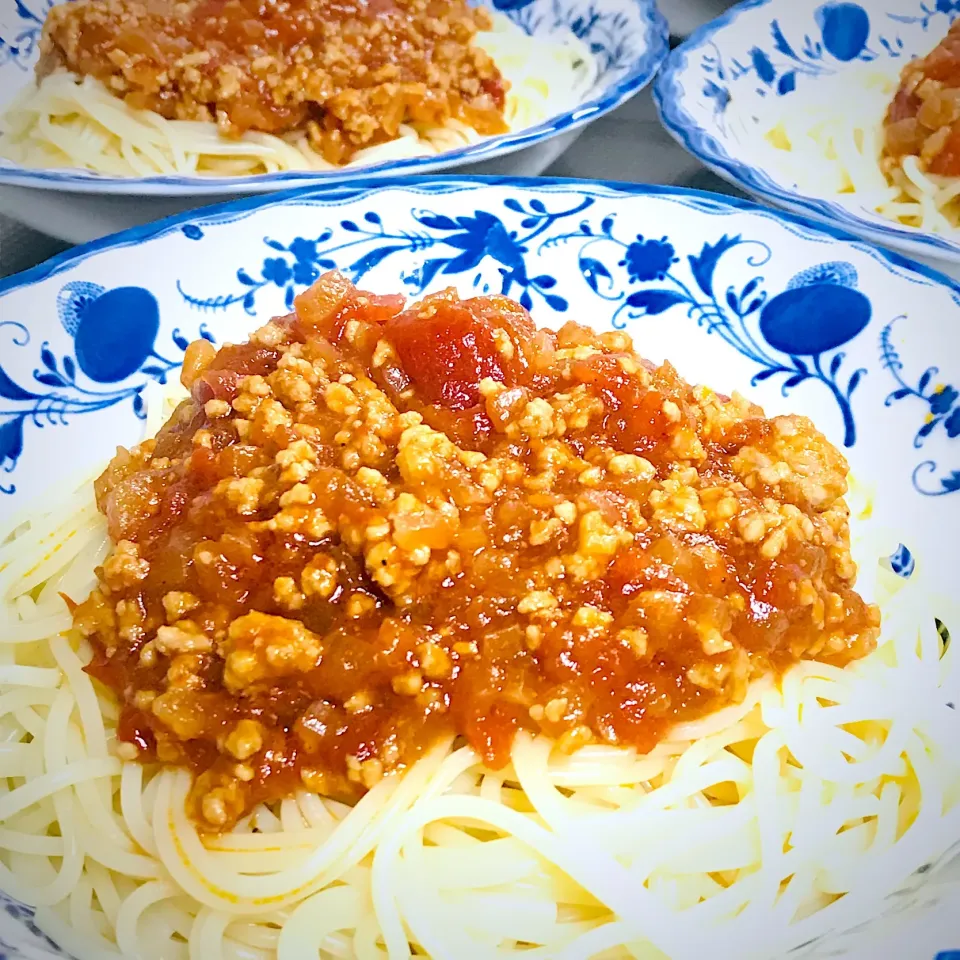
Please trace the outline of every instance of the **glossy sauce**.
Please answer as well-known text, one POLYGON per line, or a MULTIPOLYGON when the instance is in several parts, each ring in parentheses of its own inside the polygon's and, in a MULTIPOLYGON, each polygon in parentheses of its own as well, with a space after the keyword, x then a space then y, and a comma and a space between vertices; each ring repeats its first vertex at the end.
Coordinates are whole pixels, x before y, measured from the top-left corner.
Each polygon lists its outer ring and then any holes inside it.
POLYGON ((911 61, 903 70, 899 89, 892 102, 885 119, 885 150, 888 157, 897 160, 909 155, 919 156, 922 168, 935 175, 960 177, 960 22, 955 22, 941 42, 925 57, 911 61))
POLYGON ((395 138, 402 123, 440 124, 454 117, 486 135, 505 131, 503 112, 507 85, 488 55, 471 43, 477 31, 491 28, 488 12, 472 8, 463 0, 295 0, 79 0, 51 11, 44 25, 40 76, 60 67, 99 79, 132 107, 152 110, 169 119, 216 121, 223 133, 236 136, 250 130, 276 134, 303 131, 328 161, 341 164, 357 149, 395 138))
POLYGON ((522 307, 499 296, 461 301, 450 291, 403 310, 403 297, 359 294, 339 275, 329 275, 297 300, 297 313, 259 330, 250 343, 220 349, 191 347, 184 374, 193 394, 153 443, 119 455, 96 485, 117 549, 105 565, 100 588, 75 613, 97 654, 87 670, 119 695, 124 705, 118 735, 145 757, 195 768, 194 812, 211 827, 226 827, 259 800, 280 798, 299 786, 352 798, 444 736, 463 736, 494 768, 506 764, 516 730, 544 731, 566 751, 592 741, 649 749, 675 720, 694 718, 742 697, 749 679, 812 655, 840 664, 870 651, 879 617, 853 590, 842 457, 804 418, 765 419, 759 408, 686 385, 668 364, 657 368, 635 356, 627 337, 568 324, 558 333, 536 330, 522 307))

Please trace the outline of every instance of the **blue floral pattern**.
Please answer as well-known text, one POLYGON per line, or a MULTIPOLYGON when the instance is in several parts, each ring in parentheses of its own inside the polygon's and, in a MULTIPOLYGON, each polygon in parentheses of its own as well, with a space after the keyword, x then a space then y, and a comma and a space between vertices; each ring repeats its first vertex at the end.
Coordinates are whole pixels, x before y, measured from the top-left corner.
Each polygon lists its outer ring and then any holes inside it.
MULTIPOLYGON (((156 342, 161 322, 156 298, 143 287, 122 287, 109 290, 85 281, 70 281, 62 287, 55 302, 63 329, 70 339, 68 348, 59 352, 46 340, 36 346, 26 325, 16 321, 0 321, 0 356, 10 358, 14 351, 34 349, 38 361, 29 380, 17 379, 0 363, 0 474, 13 474, 23 452, 27 426, 42 428, 68 424, 72 416, 96 412, 129 401, 137 418, 146 418, 142 393, 149 381, 165 382, 168 374, 179 368, 188 339, 176 328, 172 334, 173 359, 159 352, 156 342)), ((0 494, 12 495, 17 489, 14 482, 0 482, 0 494)), ((197 335, 213 339, 202 324, 197 335)))
POLYGON ((858 290, 856 269, 844 262, 827 263, 797 274, 783 291, 770 298, 758 274, 738 288, 714 290, 714 275, 719 261, 735 249, 746 251, 750 267, 761 267, 771 256, 766 244, 726 235, 681 259, 668 237, 619 239, 615 231, 616 215, 608 215, 597 225, 583 218, 575 230, 551 230, 590 210, 591 198, 552 211, 540 200, 505 199, 503 217, 479 209, 471 216, 451 216, 427 210, 412 209, 411 218, 420 229, 388 229, 377 212, 366 211, 361 222, 345 219, 313 238, 295 237, 289 244, 269 237, 263 239, 271 254, 263 259, 258 276, 243 267, 236 271, 236 291, 204 297, 177 286, 186 303, 201 310, 223 310, 239 303, 250 314, 256 313, 258 293, 271 286, 283 289, 286 308, 291 309, 297 291, 314 282, 323 270, 339 268, 355 282, 393 255, 415 256, 420 265, 402 276, 411 293, 421 294, 438 276, 473 275, 473 285, 486 293, 493 288, 477 270, 487 262, 499 273, 498 293, 514 296, 529 310, 540 299, 555 312, 566 312, 568 301, 554 292, 556 276, 528 268, 541 252, 559 244, 579 243, 578 269, 592 293, 610 306, 613 326, 622 328, 631 320, 658 315, 678 307, 759 367, 752 380, 754 384, 781 375, 783 396, 805 381, 818 381, 828 388, 839 408, 844 422, 844 443, 851 447, 857 438, 851 398, 866 369, 843 373, 844 353, 839 349, 865 329, 871 318, 870 301, 858 290), (624 277, 618 281, 598 251, 613 249, 624 277))
POLYGON ((0 67, 10 62, 23 71, 29 71, 36 52, 44 19, 53 4, 52 0, 13 0, 19 22, 9 36, 0 35, 0 67))
POLYGON ((20 954, 18 949, 29 943, 30 947, 42 948, 44 957, 58 957, 69 958, 69 954, 64 951, 40 929, 35 920, 36 909, 23 904, 0 891, 0 910, 17 923, 23 934, 16 943, 8 942, 0 935, 0 960, 15 960, 20 954), (11 951, 8 955, 4 951, 11 951))
MULTIPOLYGON (((565 299, 549 292, 556 284, 556 278, 546 274, 528 275, 525 256, 530 252, 532 242, 559 221, 580 214, 593 204, 588 198, 570 208, 552 212, 537 198, 526 208, 519 200, 507 200, 505 206, 518 222, 517 229, 510 229, 495 215, 478 209, 472 216, 451 217, 428 210, 412 210, 413 221, 422 229, 388 231, 375 211, 366 212, 361 223, 342 219, 337 230, 328 227, 314 239, 298 237, 288 244, 266 237, 263 243, 278 255, 264 257, 258 278, 242 267, 235 275, 240 288, 234 293, 205 298, 191 294, 178 284, 181 295, 192 306, 206 310, 221 310, 240 302, 248 313, 255 314, 257 293, 271 285, 283 288, 286 307, 291 309, 297 289, 311 285, 324 270, 338 268, 358 283, 369 271, 394 254, 433 254, 402 278, 412 294, 419 294, 439 275, 451 276, 476 270, 486 258, 496 264, 501 277, 499 293, 514 296, 529 310, 534 306, 534 293, 553 309, 562 312, 568 307, 565 299)), ((489 283, 482 288, 489 293, 489 283)))
MULTIPOLYGON (((960 391, 951 384, 937 381, 938 367, 932 366, 925 369, 915 382, 904 377, 904 365, 893 341, 894 324, 903 317, 896 317, 883 327, 880 336, 880 353, 882 366, 889 371, 898 386, 885 399, 886 406, 908 398, 918 400, 928 408, 914 439, 914 447, 921 448, 928 437, 941 426, 950 441, 960 437, 960 391)), ((939 496, 960 491, 960 468, 938 477, 939 486, 929 487, 929 477, 939 473, 936 461, 927 460, 917 465, 913 473, 913 484, 919 492, 929 496, 939 496)))
POLYGON ((857 273, 848 263, 827 263, 795 275, 783 292, 769 298, 761 275, 755 275, 739 288, 732 286, 721 292, 715 289, 714 275, 721 258, 738 248, 747 252, 747 265, 758 269, 768 261, 772 252, 765 244, 725 234, 681 260, 668 239, 650 240, 639 234, 629 241, 615 235, 615 214, 602 221, 598 232, 584 221, 576 233, 562 234, 544 245, 582 240, 578 261, 581 273, 594 293, 616 306, 612 318, 613 326, 623 328, 629 320, 661 314, 680 306, 709 333, 716 333, 724 342, 760 367, 751 380, 754 384, 782 375, 782 394, 807 381, 819 381, 831 391, 843 417, 845 446, 852 446, 857 439, 851 397, 867 370, 858 367, 844 380, 840 379, 845 354, 837 349, 856 337, 868 325, 871 315, 870 301, 857 288, 857 273), (627 284, 618 281, 594 251, 613 245, 624 251, 618 264, 627 273, 627 284), (633 284, 656 282, 662 285, 632 291, 633 284))
POLYGON ((763 137, 765 122, 783 108, 765 102, 787 98, 802 90, 805 104, 814 103, 821 89, 825 100, 836 95, 849 71, 861 74, 865 65, 875 61, 879 72, 894 76, 908 60, 927 54, 960 14, 960 0, 873 0, 859 3, 834 0, 743 0, 693 33, 662 65, 653 88, 663 125, 689 152, 754 196, 890 246, 957 262, 960 257, 960 243, 952 237, 894 223, 872 211, 816 191, 808 192, 772 164, 763 137))
MULTIPOLYGON (((905 56, 903 39, 896 33, 872 33, 873 26, 866 8, 856 3, 830 1, 816 8, 813 16, 815 29, 789 41, 778 18, 769 22, 770 42, 762 47, 755 44, 744 57, 730 57, 728 63, 715 43, 701 57, 701 68, 704 79, 703 94, 713 100, 718 113, 725 111, 732 97, 730 84, 750 75, 758 81, 755 90, 762 98, 773 92, 778 96, 788 95, 796 89, 798 77, 832 74, 851 61, 871 62, 881 56, 897 59, 905 56)), ((887 15, 891 22, 927 24, 932 17, 943 14, 951 21, 960 9, 960 2, 946 1, 931 9, 923 2, 917 15, 887 15)))

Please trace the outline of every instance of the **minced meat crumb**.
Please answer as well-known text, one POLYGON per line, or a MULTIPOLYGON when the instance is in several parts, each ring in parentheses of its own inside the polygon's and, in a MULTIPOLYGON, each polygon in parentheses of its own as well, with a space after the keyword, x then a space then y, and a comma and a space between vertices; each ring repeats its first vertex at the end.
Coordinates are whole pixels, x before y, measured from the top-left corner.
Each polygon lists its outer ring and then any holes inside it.
POLYGON ((501 296, 462 300, 449 290, 405 308, 404 297, 364 294, 333 272, 296 300, 296 313, 264 325, 244 344, 214 350, 204 342, 189 347, 182 377, 192 393, 156 438, 117 456, 95 486, 115 546, 93 595, 78 607, 74 620, 96 650, 88 670, 122 697, 119 737, 147 759, 191 765, 198 774, 192 804, 207 827, 225 828, 256 803, 305 787, 349 799, 410 762, 441 735, 461 735, 494 767, 505 764, 517 729, 546 732, 566 751, 594 741, 649 749, 672 725, 741 699, 751 679, 809 656, 841 665, 871 650, 880 616, 853 591, 844 457, 802 416, 765 417, 757 405, 686 384, 669 364, 656 367, 635 354, 629 336, 568 323, 557 332, 535 329, 525 309, 501 296))
POLYGON ((487 53, 471 42, 477 32, 493 26, 488 11, 459 0, 76 0, 52 8, 44 23, 38 77, 60 68, 97 78, 132 107, 152 110, 169 119, 215 121, 223 134, 235 136, 250 130, 276 134, 304 130, 314 147, 331 163, 344 163, 356 150, 395 138, 402 123, 440 125, 453 117, 486 135, 505 131, 503 112, 507 84, 487 53))

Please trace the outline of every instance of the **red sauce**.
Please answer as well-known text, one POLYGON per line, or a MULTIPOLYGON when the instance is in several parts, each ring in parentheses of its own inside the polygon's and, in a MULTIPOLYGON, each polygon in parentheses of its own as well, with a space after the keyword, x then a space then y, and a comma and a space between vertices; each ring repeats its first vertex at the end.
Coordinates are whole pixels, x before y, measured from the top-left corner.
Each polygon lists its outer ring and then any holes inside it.
POLYGON ((402 298, 362 294, 333 274, 298 299, 295 314, 272 323, 237 347, 190 346, 183 374, 192 394, 153 442, 119 454, 96 485, 116 548, 103 567, 100 588, 76 609, 75 622, 95 646, 88 672, 122 698, 119 737, 148 759, 188 765, 198 773, 192 804, 207 827, 226 827, 258 801, 283 797, 299 786, 349 798, 416 758, 441 736, 463 736, 494 768, 507 762, 516 730, 543 731, 569 751, 591 740, 649 749, 676 720, 694 718, 742 697, 749 679, 812 655, 842 664, 872 648, 879 617, 853 590, 842 456, 802 417, 765 418, 759 408, 688 386, 668 364, 657 368, 635 355, 627 337, 568 324, 559 333, 536 331, 522 307, 499 297, 461 301, 450 291, 403 310, 402 298))
POLYGON ((935 175, 960 176, 960 21, 955 21, 941 42, 925 57, 911 61, 903 68, 900 86, 888 110, 885 122, 885 153, 895 163, 910 155, 919 156, 922 167, 935 175))
POLYGON ((77 0, 48 13, 41 42, 40 77, 60 67, 99 79, 132 107, 152 110, 170 119, 215 121, 223 133, 238 135, 250 130, 281 134, 302 130, 328 161, 342 164, 358 149, 396 138, 402 123, 442 124, 450 118, 462 120, 483 135, 506 131, 503 112, 508 85, 488 55, 472 43, 476 32, 493 26, 487 11, 460 0, 304 0, 277 3, 254 0, 77 0))

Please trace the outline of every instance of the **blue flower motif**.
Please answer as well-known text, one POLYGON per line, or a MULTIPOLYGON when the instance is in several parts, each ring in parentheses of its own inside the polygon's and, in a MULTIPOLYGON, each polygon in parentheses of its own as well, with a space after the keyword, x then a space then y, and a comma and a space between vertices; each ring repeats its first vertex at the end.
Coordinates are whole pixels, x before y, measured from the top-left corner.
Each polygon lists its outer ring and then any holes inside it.
POLYGON ((958 397, 958 391, 952 386, 948 385, 932 393, 929 400, 931 413, 935 415, 941 415, 948 412, 958 397))
POLYGON ((278 257, 279 258, 266 258, 263 263, 262 272, 263 279, 268 282, 273 282, 276 286, 281 288, 285 287, 293 275, 290 267, 286 260, 278 257))
POLYGON ((943 423, 949 438, 954 439, 960 436, 960 407, 956 407, 943 423))
POLYGON ((459 273, 476 268, 487 255, 503 265, 518 282, 524 285, 526 276, 524 255, 528 251, 526 247, 517 242, 515 233, 509 232, 498 217, 483 211, 476 211, 473 217, 460 216, 454 220, 446 216, 427 213, 418 216, 419 222, 430 229, 445 231, 460 228, 458 232, 444 237, 443 242, 464 252, 460 255, 446 262, 443 268, 445 274, 459 273))
POLYGON ((637 234, 637 241, 627 247, 625 257, 619 264, 626 267, 629 276, 633 281, 642 282, 664 279, 673 264, 677 262, 673 245, 664 237, 659 240, 644 240, 643 235, 637 234))
POLYGON ((292 274, 294 283, 303 286, 308 286, 315 282, 320 275, 320 271, 316 264, 308 261, 298 260, 294 263, 292 274))
POLYGON ((314 240, 309 240, 302 237, 298 237, 293 240, 289 247, 290 252, 298 262, 305 263, 312 263, 316 261, 318 256, 317 251, 317 242, 314 240))

